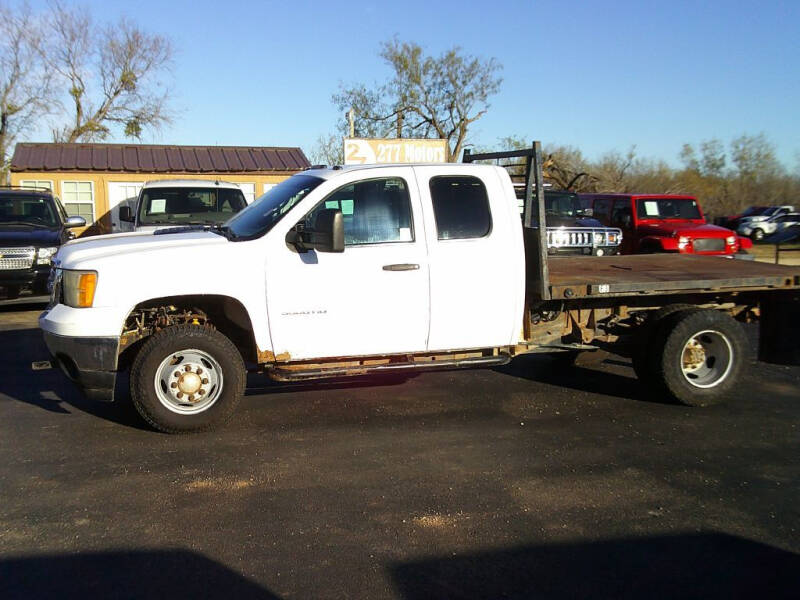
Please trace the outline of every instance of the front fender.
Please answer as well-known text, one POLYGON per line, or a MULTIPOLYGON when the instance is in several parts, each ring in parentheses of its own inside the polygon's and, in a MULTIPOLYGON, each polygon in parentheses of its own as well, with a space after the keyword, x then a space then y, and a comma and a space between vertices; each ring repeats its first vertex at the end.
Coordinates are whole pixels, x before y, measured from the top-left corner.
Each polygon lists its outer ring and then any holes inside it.
POLYGON ((662 252, 677 252, 679 251, 677 238, 654 236, 649 236, 641 239, 639 243, 639 247, 640 251, 650 248, 654 248, 662 252))

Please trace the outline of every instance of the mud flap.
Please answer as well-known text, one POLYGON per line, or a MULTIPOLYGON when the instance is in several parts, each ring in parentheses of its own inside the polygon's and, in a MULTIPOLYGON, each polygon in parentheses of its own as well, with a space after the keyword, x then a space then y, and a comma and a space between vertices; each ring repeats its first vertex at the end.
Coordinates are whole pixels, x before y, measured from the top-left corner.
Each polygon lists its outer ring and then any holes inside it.
POLYGON ((800 295, 795 291, 790 292, 777 292, 773 294, 767 294, 760 304, 760 313, 759 360, 770 363, 795 366, 800 365, 800 295))

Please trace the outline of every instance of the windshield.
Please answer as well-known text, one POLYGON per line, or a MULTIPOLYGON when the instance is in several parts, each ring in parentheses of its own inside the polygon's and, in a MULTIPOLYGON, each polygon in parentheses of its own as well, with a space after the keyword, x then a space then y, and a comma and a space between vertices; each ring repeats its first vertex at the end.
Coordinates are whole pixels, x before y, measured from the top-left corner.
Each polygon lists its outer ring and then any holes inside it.
POLYGON ((44 227, 54 228, 60 225, 52 199, 33 195, 9 196, 3 195, 0 199, 0 225, 7 224, 21 224, 44 227))
POLYGON ((639 219, 684 219, 688 220, 697 219, 702 219, 702 217, 696 200, 687 198, 639 198, 637 201, 637 211, 639 219))
POLYGON ((141 202, 138 209, 138 225, 158 225, 217 224, 225 222, 234 214, 246 207, 246 201, 240 189, 231 188, 163 187, 165 188, 146 188, 142 191, 141 202))
POLYGON ((268 191, 244 210, 229 220, 225 226, 233 238, 250 239, 262 236, 278 223, 288 211, 325 180, 307 175, 296 175, 287 179, 268 191))
POLYGON ((768 210, 766 207, 760 206, 753 206, 748 208, 742 213, 742 217, 753 216, 763 214, 768 210))
POLYGON ((545 212, 547 216, 569 217, 582 216, 580 202, 577 194, 565 192, 564 193, 552 192, 545 192, 545 212))

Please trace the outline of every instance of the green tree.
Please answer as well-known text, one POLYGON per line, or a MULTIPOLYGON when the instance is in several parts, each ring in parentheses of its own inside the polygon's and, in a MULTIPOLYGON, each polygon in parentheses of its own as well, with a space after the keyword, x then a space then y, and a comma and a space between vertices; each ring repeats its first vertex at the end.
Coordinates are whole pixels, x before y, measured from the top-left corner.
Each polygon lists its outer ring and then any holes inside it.
POLYGON ((470 125, 481 118, 489 108, 489 98, 499 90, 502 80, 498 73, 502 67, 494 58, 484 60, 463 54, 457 46, 437 57, 427 56, 418 44, 394 40, 382 44, 380 55, 394 72, 387 82, 374 86, 360 84, 341 86, 339 92, 333 95, 332 101, 342 111, 353 107, 356 115, 356 134, 365 137, 407 137, 438 138, 447 140, 448 161, 457 161, 467 139, 470 125))

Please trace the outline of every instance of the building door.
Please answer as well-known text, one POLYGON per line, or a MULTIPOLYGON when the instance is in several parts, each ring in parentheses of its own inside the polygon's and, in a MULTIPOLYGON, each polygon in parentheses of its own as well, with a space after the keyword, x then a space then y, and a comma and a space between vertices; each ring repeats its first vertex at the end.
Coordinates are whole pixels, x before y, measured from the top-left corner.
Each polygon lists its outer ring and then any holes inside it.
POLYGON ((112 233, 129 231, 133 231, 133 223, 119 221, 119 207, 127 205, 131 208, 131 212, 135 214, 138 195, 143 185, 141 182, 109 182, 108 187, 108 196, 112 227, 112 233))

